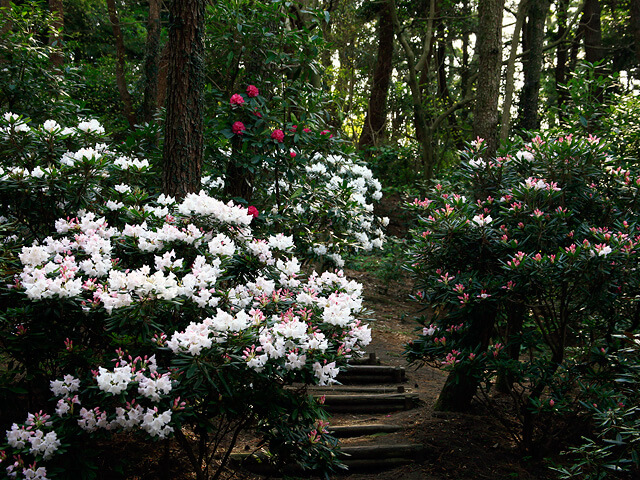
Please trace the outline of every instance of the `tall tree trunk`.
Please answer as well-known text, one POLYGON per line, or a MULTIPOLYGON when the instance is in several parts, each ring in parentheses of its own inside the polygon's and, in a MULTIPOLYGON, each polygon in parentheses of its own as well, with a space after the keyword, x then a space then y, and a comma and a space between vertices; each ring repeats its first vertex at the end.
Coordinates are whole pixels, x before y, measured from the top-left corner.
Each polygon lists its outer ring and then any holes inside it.
POLYGON ((147 25, 147 36, 144 66, 144 94, 142 110, 142 114, 144 122, 151 122, 157 110, 158 90, 158 83, 160 60, 160 0, 149 0, 149 15, 147 25))
MULTIPOLYGON (((556 62, 554 75, 557 100, 556 106, 558 111, 558 119, 561 124, 564 116, 563 111, 567 99, 567 93, 565 87, 567 80, 567 67, 569 48, 568 43, 562 42, 557 46, 556 55, 556 62)), ((566 36, 568 15, 567 16, 568 0, 558 0, 557 17, 558 32, 557 33, 557 40, 559 41, 566 36)))
POLYGON ((581 25, 584 29, 584 38, 585 58, 588 62, 593 63, 600 62, 604 57, 604 51, 602 45, 601 14, 601 6, 598 0, 586 0, 581 21, 581 25))
POLYGON ((640 71, 640 0, 630 0, 630 16, 631 28, 634 36, 635 44, 635 52, 637 63, 638 68, 640 71))
MULTIPOLYGON (((461 71, 460 76, 462 96, 466 98, 470 92, 469 93, 470 81, 469 83, 470 73, 469 48, 469 41, 470 33, 468 29, 465 29, 462 33, 462 52, 461 71)), ((463 16, 469 16, 469 0, 464 0, 462 10, 463 16)))
POLYGON ((423 51, 420 59, 417 63, 415 54, 404 34, 397 15, 395 0, 390 0, 391 8, 391 13, 396 33, 406 56, 408 68, 407 82, 410 89, 414 118, 414 127, 416 132, 416 136, 421 145, 421 161, 425 178, 430 179, 433 173, 434 167, 434 160, 432 140, 432 136, 427 123, 427 119, 417 74, 423 69, 430 55, 430 47, 432 43, 433 20, 434 20, 433 14, 435 10, 435 0, 431 0, 430 15, 428 21, 427 32, 425 38, 423 51))
POLYGON ((366 147, 377 146, 380 138, 384 137, 387 110, 386 105, 392 70, 394 29, 388 0, 383 5, 379 13, 378 40, 378 54, 373 77, 373 82, 369 104, 362 132, 359 139, 358 149, 362 150, 366 147))
POLYGON ((479 25, 477 40, 479 64, 473 126, 474 136, 480 137, 486 140, 488 158, 494 157, 498 147, 498 101, 502 60, 501 56, 502 48, 502 25, 504 0, 481 0, 478 5, 479 25))
POLYGON ((505 93, 501 118, 500 141, 503 142, 507 140, 510 128, 511 108, 514 92, 514 81, 515 65, 521 30, 526 16, 528 0, 521 0, 518 6, 515 25, 511 43, 511 48, 506 68, 505 93))
POLYGON ((539 127, 538 114, 538 108, 543 57, 544 27, 550 5, 549 0, 530 0, 528 4, 528 20, 525 31, 527 51, 523 59, 524 84, 520 95, 520 111, 519 126, 525 130, 535 130, 539 127))
POLYGON ((62 0, 49 0, 49 5, 50 11, 53 15, 53 21, 51 26, 51 30, 49 34, 49 46, 55 47, 50 54, 50 61, 55 70, 62 70, 64 59, 62 52, 62 32, 64 25, 64 12, 62 0))
POLYGON ((446 35, 444 22, 439 22, 438 28, 439 34, 437 39, 436 60, 438 76, 437 75, 438 97, 445 101, 449 101, 450 97, 447 81, 446 56, 446 49, 447 45, 445 35, 446 35))
POLYGON ((116 45, 116 80, 119 93, 123 104, 124 114, 130 126, 134 128, 136 120, 132 105, 132 99, 128 89, 125 74, 125 52, 123 39, 115 4, 115 0, 107 0, 108 11, 116 45))
POLYGON ((167 115, 165 123, 165 139, 163 155, 163 193, 182 199, 189 193, 197 192, 200 187, 204 145, 203 134, 204 45, 203 41, 204 19, 204 0, 174 0, 170 3, 169 52, 167 106, 167 115))

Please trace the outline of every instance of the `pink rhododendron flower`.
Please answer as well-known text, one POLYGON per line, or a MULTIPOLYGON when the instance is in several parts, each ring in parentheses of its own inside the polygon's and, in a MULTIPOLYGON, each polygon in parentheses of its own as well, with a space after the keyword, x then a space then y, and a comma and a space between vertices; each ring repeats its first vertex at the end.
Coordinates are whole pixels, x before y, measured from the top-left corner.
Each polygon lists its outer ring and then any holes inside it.
POLYGON ((309 128, 304 128, 303 131, 305 133, 310 133, 311 131, 311 129, 309 128))
POLYGON ((282 143, 284 140, 284 132, 278 128, 271 133, 271 138, 275 140, 280 143, 282 143))
POLYGON ((296 157, 297 155, 295 151, 290 151, 289 154, 292 159, 296 157))
POLYGON ((230 102, 232 106, 238 105, 242 105, 244 103, 244 99, 241 95, 237 94, 231 95, 230 102))
POLYGON ((232 130, 234 134, 237 134, 242 135, 243 133, 246 129, 245 125, 242 122, 238 121, 232 125, 232 130))
POLYGON ((249 85, 246 90, 247 96, 251 98, 257 97, 259 95, 259 91, 258 88, 253 85, 249 85))
POLYGON ((249 206, 248 209, 248 214, 254 216, 252 217, 256 218, 259 216, 259 212, 257 208, 254 206, 249 206))

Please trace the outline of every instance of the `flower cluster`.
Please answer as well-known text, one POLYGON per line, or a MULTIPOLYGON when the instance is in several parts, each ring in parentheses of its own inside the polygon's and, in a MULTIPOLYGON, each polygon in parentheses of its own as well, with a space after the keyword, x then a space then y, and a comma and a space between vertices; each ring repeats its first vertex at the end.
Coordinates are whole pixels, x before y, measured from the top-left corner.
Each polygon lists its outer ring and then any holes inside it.
MULTIPOLYGON (((137 429, 153 438, 166 438, 185 421, 185 405, 197 406, 205 393, 193 387, 194 378, 178 374, 203 361, 217 369, 225 365, 226 374, 240 378, 255 377, 254 381, 287 382, 301 380, 324 384, 333 383, 341 365, 371 341, 370 329, 358 317, 362 312, 361 285, 346 279, 341 272, 312 273, 306 280, 299 261, 293 256, 294 238, 279 233, 263 239, 254 238, 250 226, 254 217, 247 208, 219 201, 202 193, 187 196, 181 203, 165 197, 145 206, 146 216, 119 228, 90 211, 55 222, 56 233, 30 246, 24 246, 19 255, 23 270, 17 277, 21 290, 32 302, 72 300, 89 315, 104 317, 108 325, 121 325, 118 331, 143 340, 139 348, 160 347, 162 363, 157 355, 131 358, 120 351, 114 367, 99 366, 85 382, 69 374, 49 384, 57 400, 53 425, 47 415, 31 416, 23 426, 15 424, 6 436, 11 448, 44 462, 56 453, 61 441, 54 427, 61 422, 87 433, 137 429), (177 309, 170 321, 159 318, 154 322, 165 332, 159 340, 130 318, 132 310, 146 316, 160 315, 165 308, 177 309), (241 263, 245 265, 243 275, 233 274, 241 263)), ((241 389, 253 390, 250 382, 241 389)))

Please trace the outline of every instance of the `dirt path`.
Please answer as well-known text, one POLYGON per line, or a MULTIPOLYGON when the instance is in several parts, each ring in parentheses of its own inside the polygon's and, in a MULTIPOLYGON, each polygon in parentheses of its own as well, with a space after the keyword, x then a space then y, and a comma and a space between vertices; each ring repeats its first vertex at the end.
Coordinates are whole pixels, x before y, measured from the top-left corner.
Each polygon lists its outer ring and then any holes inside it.
MULTIPOLYGON (((375 353, 384 365, 405 366, 407 377, 406 387, 419 395, 421 405, 411 410, 366 417, 368 423, 390 423, 404 425, 402 432, 385 435, 385 439, 375 438, 375 442, 402 443, 421 443, 427 446, 426 459, 422 462, 379 472, 352 474, 344 476, 344 480, 396 480, 400 479, 417 480, 497 480, 505 479, 540 480, 548 478, 548 471, 543 466, 527 464, 519 455, 512 441, 505 435, 501 426, 485 411, 479 406, 466 414, 452 414, 434 413, 433 406, 446 377, 446 373, 429 367, 416 368, 408 367, 402 353, 404 344, 413 338, 417 324, 414 319, 419 313, 418 305, 410 300, 410 279, 400 276, 386 284, 369 273, 349 270, 346 274, 364 285, 365 306, 373 312, 371 325, 373 330, 373 341, 367 351, 375 353)), ((338 423, 349 422, 348 418, 340 417, 335 419, 338 423)))

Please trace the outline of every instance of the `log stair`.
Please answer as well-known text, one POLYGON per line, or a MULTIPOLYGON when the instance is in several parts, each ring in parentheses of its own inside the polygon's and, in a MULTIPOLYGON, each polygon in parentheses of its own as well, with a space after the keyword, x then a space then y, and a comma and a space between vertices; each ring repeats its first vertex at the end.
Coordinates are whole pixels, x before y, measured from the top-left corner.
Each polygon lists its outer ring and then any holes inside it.
MULTIPOLYGON (((418 394, 413 392, 404 385, 407 380, 404 367, 381 365, 375 354, 370 354, 368 357, 353 363, 336 377, 341 384, 325 387, 309 387, 309 392, 318 398, 323 397, 325 409, 332 416, 330 423, 338 423, 329 427, 329 432, 340 440, 340 449, 339 458, 349 469, 344 473, 362 472, 374 472, 424 460, 425 447, 421 444, 397 443, 383 438, 402 430, 402 426, 374 418, 384 414, 384 418, 391 418, 391 413, 416 408, 419 404, 418 394), (375 422, 370 424, 373 415, 375 422)), ((268 466, 262 455, 249 453, 233 453, 232 458, 234 462, 255 473, 277 476, 268 466)), ((292 466, 282 471, 281 475, 304 475, 300 470, 292 466)))

